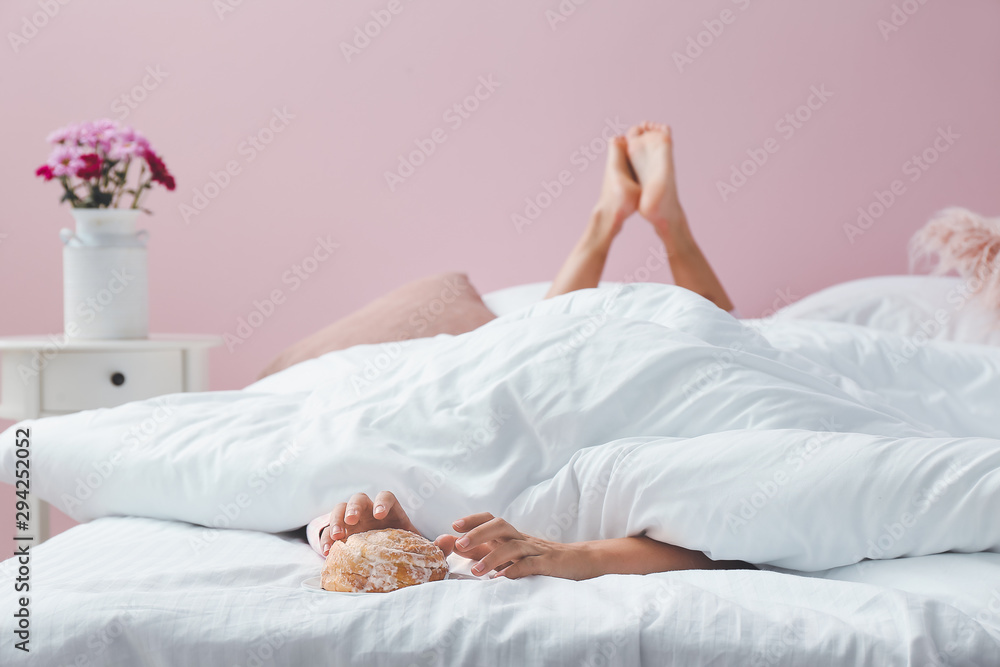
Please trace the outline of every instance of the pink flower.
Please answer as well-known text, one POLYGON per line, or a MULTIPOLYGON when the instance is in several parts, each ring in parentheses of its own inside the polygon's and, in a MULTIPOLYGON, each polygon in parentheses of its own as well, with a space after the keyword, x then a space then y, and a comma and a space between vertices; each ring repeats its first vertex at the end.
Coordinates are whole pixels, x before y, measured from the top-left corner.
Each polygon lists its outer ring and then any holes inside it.
POLYGON ((51 132, 48 136, 46 140, 50 143, 56 144, 61 143, 68 142, 75 145, 80 135, 80 124, 71 124, 51 132))
POLYGON ((86 164, 80 155, 80 151, 79 147, 62 144, 58 144, 49 158, 48 163, 52 168, 53 175, 57 177, 76 175, 78 171, 86 166, 86 164))
POLYGON ((81 156, 80 158, 84 164, 75 174, 82 179, 88 179, 100 177, 102 169, 102 159, 97 153, 89 153, 81 156))
POLYGON ((125 126, 118 129, 116 136, 118 140, 130 142, 134 142, 142 135, 133 128, 128 126, 125 126))
POLYGON ((136 156, 141 156, 144 148, 135 142, 123 142, 119 141, 112 144, 108 153, 109 159, 117 161, 136 156))
POLYGON ((81 144, 88 147, 108 152, 117 133, 119 126, 119 122, 109 119, 102 119, 95 121, 81 124, 78 139, 81 144))
POLYGON ((176 183, 163 161, 152 149, 146 137, 132 128, 121 125, 118 121, 106 118, 88 122, 70 124, 49 134, 47 140, 54 145, 47 162, 35 170, 36 176, 49 180, 58 179, 63 183, 65 191, 62 201, 69 200, 76 207, 105 207, 117 202, 125 192, 133 195, 132 207, 137 207, 142 193, 154 182, 172 191, 176 188, 176 183), (138 184, 130 186, 128 177, 132 158, 141 162, 138 184), (74 190, 81 185, 85 185, 87 192, 84 196, 74 190), (112 171, 115 176, 102 181, 101 176, 112 171), (83 182, 69 182, 70 178, 80 178, 83 182))
POLYGON ((92 122, 85 122, 78 125, 77 141, 82 145, 90 147, 95 147, 97 142, 97 131, 92 122))
POLYGON ((111 160, 120 160, 132 157, 142 157, 149 148, 149 142, 142 134, 129 127, 118 128, 112 141, 108 156, 111 160))

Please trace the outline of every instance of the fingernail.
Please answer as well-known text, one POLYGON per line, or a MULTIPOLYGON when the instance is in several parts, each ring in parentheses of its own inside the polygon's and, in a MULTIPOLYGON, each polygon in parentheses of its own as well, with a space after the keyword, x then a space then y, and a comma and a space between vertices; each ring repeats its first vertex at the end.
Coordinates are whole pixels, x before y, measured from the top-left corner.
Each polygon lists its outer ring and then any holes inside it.
POLYGON ((346 512, 345 516, 348 517, 353 516, 357 514, 357 511, 353 509, 348 509, 346 512))
POLYGON ((330 545, 325 545, 323 549, 323 553, 324 555, 328 555, 330 550, 330 545))
POLYGON ((340 526, 337 526, 332 529, 331 535, 335 536, 338 535, 342 534, 343 530, 340 526))
POLYGON ((474 565, 471 567, 472 572, 478 575, 483 571, 484 567, 482 563, 480 562, 479 562, 474 565))
POLYGON ((468 547, 470 543, 469 539, 467 537, 463 537, 456 541, 456 547, 461 548, 459 549, 464 549, 468 547))
POLYGON ((465 523, 462 519, 458 520, 453 523, 453 527, 457 530, 459 530, 464 527, 465 523))
POLYGON ((378 514, 384 511, 385 507, 382 505, 376 505, 374 509, 374 514, 378 514))

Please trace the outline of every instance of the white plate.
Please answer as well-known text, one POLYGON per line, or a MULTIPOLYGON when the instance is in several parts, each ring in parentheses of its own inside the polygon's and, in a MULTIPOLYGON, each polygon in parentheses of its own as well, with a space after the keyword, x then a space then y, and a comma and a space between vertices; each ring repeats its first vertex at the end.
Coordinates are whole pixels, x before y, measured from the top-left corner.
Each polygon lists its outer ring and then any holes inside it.
MULTIPOLYGON (((323 593, 331 593, 341 595, 366 595, 369 593, 359 592, 348 592, 328 591, 322 588, 321 583, 321 576, 314 576, 305 579, 301 583, 301 587, 308 590, 323 593)), ((453 572, 449 572, 445 579, 448 580, 476 580, 479 578, 468 575, 453 572)))

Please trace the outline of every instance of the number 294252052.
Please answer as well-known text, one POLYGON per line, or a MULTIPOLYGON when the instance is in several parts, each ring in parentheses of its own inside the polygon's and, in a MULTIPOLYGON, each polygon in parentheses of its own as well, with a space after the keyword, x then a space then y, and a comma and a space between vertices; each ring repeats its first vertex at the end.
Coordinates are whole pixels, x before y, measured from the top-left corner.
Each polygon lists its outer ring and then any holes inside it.
POLYGON ((16 445, 15 484, 17 498, 16 503, 16 524, 19 530, 23 531, 28 529, 30 518, 28 495, 30 491, 30 428, 20 428, 15 431, 16 445))

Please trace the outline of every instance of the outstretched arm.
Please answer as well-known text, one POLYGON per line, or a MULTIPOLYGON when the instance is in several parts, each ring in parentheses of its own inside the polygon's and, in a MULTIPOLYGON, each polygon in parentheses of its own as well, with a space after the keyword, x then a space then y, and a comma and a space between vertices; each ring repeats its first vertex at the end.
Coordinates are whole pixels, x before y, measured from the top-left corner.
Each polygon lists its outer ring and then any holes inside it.
MULTIPOLYGON (((562 544, 522 534, 507 522, 488 513, 479 513, 456 521, 452 527, 463 536, 442 535, 434 542, 447 554, 455 553, 477 561, 472 570, 478 576, 495 570, 494 576, 517 578, 533 575, 544 575, 577 580, 583 580, 607 574, 640 574, 689 569, 753 569, 752 565, 739 561, 713 561, 703 553, 660 542, 644 536, 562 544)), ((385 528, 399 528, 419 534, 392 493, 383 490, 373 500, 363 493, 354 494, 348 502, 337 505, 331 513, 314 519, 307 528, 310 543, 320 556, 326 556, 333 542, 360 532, 385 528)))
POLYGON ((752 569, 750 565, 741 561, 713 561, 703 553, 660 542, 644 536, 637 536, 580 543, 589 556, 599 574, 646 574, 666 571, 696 569, 702 570, 713 569, 752 569))
POLYGON ((448 553, 452 551, 477 561, 471 570, 478 576, 496 570, 495 576, 517 578, 533 575, 544 575, 577 580, 583 580, 607 574, 643 574, 686 569, 753 569, 752 565, 739 561, 713 561, 703 553, 660 542, 644 536, 562 544, 522 534, 507 522, 488 513, 471 515, 454 523, 454 527, 464 537, 442 536, 435 542, 448 553))

